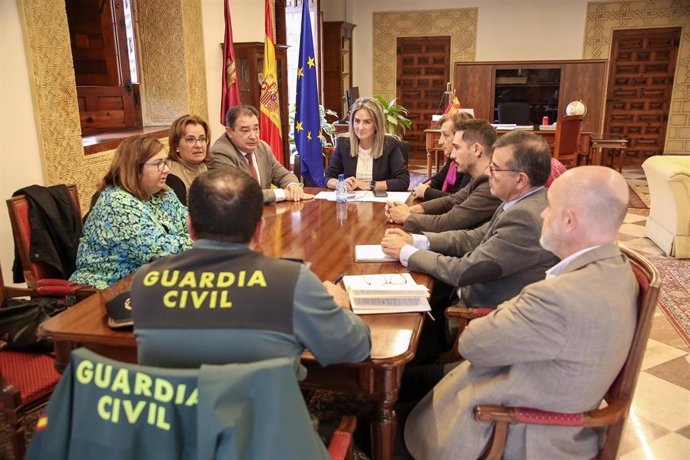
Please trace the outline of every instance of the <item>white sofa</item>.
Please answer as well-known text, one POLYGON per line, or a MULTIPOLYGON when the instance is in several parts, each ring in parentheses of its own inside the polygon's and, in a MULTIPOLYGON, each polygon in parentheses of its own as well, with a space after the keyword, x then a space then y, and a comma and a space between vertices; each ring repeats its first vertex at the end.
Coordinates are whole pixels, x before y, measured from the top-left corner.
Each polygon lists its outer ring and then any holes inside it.
POLYGON ((642 166, 648 182, 651 203, 649 217, 646 224, 645 235, 653 241, 668 255, 679 258, 690 258, 690 155, 657 155, 646 160, 642 166))

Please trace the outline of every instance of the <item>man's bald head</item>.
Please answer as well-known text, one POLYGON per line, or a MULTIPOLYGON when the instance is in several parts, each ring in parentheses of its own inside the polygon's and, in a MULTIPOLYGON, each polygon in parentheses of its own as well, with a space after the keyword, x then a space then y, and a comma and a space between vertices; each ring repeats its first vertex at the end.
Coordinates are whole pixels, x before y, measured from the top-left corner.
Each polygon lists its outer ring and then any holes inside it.
POLYGON ((584 166, 571 169, 555 180, 548 192, 549 207, 543 213, 545 221, 542 231, 542 245, 562 258, 581 249, 597 245, 614 242, 628 207, 629 193, 627 183, 619 173, 612 169, 599 166, 584 166))

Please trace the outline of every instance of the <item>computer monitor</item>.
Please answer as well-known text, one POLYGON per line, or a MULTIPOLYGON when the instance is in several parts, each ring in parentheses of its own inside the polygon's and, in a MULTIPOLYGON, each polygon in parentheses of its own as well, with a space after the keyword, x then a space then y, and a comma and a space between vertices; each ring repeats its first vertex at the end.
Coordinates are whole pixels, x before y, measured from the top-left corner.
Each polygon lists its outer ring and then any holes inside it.
POLYGON ((352 87, 346 90, 346 100, 347 108, 348 112, 344 118, 349 120, 349 112, 354 102, 358 99, 359 99, 359 88, 357 87, 352 87))

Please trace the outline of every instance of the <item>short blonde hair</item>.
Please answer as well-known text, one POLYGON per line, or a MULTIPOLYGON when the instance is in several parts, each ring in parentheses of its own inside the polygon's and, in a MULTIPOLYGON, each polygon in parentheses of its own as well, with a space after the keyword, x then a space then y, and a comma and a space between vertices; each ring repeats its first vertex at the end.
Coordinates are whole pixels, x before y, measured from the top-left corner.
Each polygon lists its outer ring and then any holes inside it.
MULTIPOLYGON (((184 134, 184 131, 187 125, 201 125, 208 140, 211 136, 209 127, 207 122, 199 116, 187 114, 180 117, 173 122, 170 128, 168 140, 169 142, 169 158, 174 161, 180 162, 181 158, 179 153, 177 150, 180 142, 184 134)), ((209 155, 207 154, 203 161, 209 161, 209 155)))
MULTIPOLYGON (((122 141, 116 150, 109 170, 99 185, 97 195, 101 193, 106 187, 119 187, 131 194, 142 201, 147 201, 151 198, 146 194, 141 186, 141 182, 142 170, 144 163, 164 149, 164 145, 158 140, 148 135, 134 135, 122 141)), ((168 188, 163 188, 158 194, 164 193, 168 188)))
POLYGON ((461 123, 465 121, 475 119, 473 115, 467 112, 456 112, 452 113, 448 113, 443 115, 439 122, 439 125, 443 125, 447 121, 451 120, 453 124, 452 131, 455 132, 457 131, 457 126, 461 123))
POLYGON ((372 144, 372 155, 374 159, 380 158, 383 154, 384 139, 386 134, 384 120, 383 109, 378 101, 372 98, 360 98, 353 103, 350 110, 349 127, 350 149, 350 154, 353 158, 357 156, 359 151, 359 140, 354 132, 354 117, 357 111, 361 110, 365 110, 374 122, 375 132, 372 144))

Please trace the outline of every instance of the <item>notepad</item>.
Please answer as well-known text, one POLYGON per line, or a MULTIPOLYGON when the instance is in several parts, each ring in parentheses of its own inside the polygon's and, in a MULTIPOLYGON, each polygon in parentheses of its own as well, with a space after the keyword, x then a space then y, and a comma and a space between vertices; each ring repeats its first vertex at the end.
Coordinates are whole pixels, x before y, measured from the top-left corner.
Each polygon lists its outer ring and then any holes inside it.
POLYGON ((383 251, 381 245, 355 245, 355 262, 397 262, 397 258, 386 255, 383 251))
POLYGON ((423 312, 430 311, 430 306, 428 302, 429 292, 426 286, 417 284, 408 272, 403 274, 383 274, 352 276, 344 276, 343 282, 348 293, 353 312, 360 314, 423 312))

